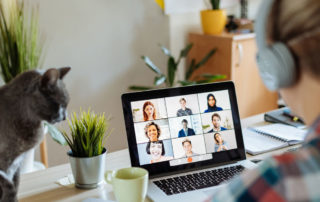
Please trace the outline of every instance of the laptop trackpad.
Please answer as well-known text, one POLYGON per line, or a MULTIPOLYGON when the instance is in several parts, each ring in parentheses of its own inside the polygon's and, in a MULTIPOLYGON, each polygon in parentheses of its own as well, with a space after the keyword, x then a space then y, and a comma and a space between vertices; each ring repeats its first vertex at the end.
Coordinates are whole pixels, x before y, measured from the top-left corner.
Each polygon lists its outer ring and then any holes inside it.
POLYGON ((222 184, 216 187, 212 187, 208 189, 202 191, 205 195, 210 196, 215 195, 215 193, 216 193, 220 190, 224 188, 226 185, 227 184, 222 184))

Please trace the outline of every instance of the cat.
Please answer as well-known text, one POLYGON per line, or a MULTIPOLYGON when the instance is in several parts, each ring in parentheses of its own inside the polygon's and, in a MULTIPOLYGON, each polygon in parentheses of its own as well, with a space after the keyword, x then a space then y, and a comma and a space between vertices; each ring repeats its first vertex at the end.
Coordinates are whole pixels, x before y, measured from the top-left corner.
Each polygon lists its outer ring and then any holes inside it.
POLYGON ((71 67, 58 68, 60 69, 52 68, 42 74, 38 71, 34 70, 23 73, 18 76, 6 85, 0 88, 0 201, 10 202, 17 201, 17 196, 19 181, 19 169, 24 157, 24 153, 37 145, 43 139, 42 121, 46 121, 52 124, 66 119, 66 110, 69 100, 69 95, 62 80, 69 71, 71 67))

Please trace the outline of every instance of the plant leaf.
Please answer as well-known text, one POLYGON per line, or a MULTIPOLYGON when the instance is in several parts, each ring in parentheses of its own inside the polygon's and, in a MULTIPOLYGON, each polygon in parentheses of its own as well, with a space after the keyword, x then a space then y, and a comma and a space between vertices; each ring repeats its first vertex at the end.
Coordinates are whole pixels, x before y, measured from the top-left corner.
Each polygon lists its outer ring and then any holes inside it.
POLYGON ((179 82, 182 86, 186 86, 198 84, 194 81, 191 81, 185 80, 183 81, 178 81, 178 84, 179 82))
POLYGON ((195 59, 192 59, 188 69, 186 73, 185 78, 187 80, 189 80, 191 76, 194 71, 195 67, 195 61, 196 63, 195 59))
POLYGON ((198 63, 195 65, 195 69, 194 70, 198 69, 200 67, 206 63, 215 53, 217 50, 217 48, 213 48, 215 49, 210 50, 208 54, 198 63))
POLYGON ((214 75, 205 74, 201 75, 202 78, 206 78, 201 80, 196 81, 197 84, 201 84, 214 82, 221 79, 225 79, 226 77, 226 75, 214 75))
POLYGON ((48 132, 54 141, 55 141, 61 145, 66 146, 68 144, 62 133, 54 126, 48 123, 49 122, 44 122, 44 125, 48 128, 48 132))
POLYGON ((170 57, 168 60, 168 81, 169 87, 172 87, 174 82, 176 70, 177 70, 177 66, 175 62, 173 57, 170 57))
POLYGON ((190 44, 189 44, 182 50, 181 50, 180 54, 180 58, 186 57, 191 49, 193 45, 191 42, 190 44))
POLYGON ((140 57, 143 59, 145 63, 151 70, 160 75, 162 74, 160 69, 151 61, 149 57, 145 56, 140 57))
POLYGON ((212 7, 213 10, 219 10, 220 8, 220 0, 210 0, 212 7))
POLYGON ((153 87, 144 86, 140 86, 132 85, 131 87, 130 85, 128 89, 134 91, 141 91, 153 89, 153 87))
POLYGON ((226 75, 224 75, 216 74, 216 75, 205 73, 206 74, 201 74, 200 76, 207 79, 213 79, 211 80, 215 79, 216 80, 221 79, 225 79, 226 77, 226 75))
POLYGON ((155 78, 154 85, 158 86, 159 85, 163 84, 166 80, 166 76, 164 75, 160 75, 162 76, 156 76, 155 78))
POLYGON ((170 50, 168 50, 165 46, 161 45, 160 46, 160 47, 163 53, 168 56, 171 57, 172 57, 170 50))

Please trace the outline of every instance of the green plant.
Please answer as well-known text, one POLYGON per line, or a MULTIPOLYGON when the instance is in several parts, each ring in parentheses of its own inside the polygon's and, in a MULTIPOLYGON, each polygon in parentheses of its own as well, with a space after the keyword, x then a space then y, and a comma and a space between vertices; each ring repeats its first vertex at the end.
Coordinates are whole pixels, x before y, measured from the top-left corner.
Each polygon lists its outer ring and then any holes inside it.
POLYGON ((159 86, 163 84, 167 87, 173 87, 177 83, 183 86, 198 84, 205 83, 213 82, 217 80, 225 78, 225 75, 202 74, 195 78, 195 82, 190 80, 193 72, 198 69, 206 63, 214 54, 217 50, 216 48, 212 49, 201 61, 197 63, 195 59, 192 59, 186 70, 185 76, 184 80, 180 80, 175 82, 176 73, 178 69, 181 59, 186 57, 192 48, 193 44, 188 44, 182 51, 181 49, 178 59, 174 58, 171 53, 166 47, 162 46, 161 47, 162 52, 168 57, 167 64, 167 74, 162 73, 160 69, 152 62, 150 58, 146 56, 142 56, 142 60, 143 59, 147 67, 153 71, 156 75, 154 79, 154 87, 148 86, 139 86, 135 85, 129 86, 129 90, 145 90, 152 89, 159 86))
POLYGON ((212 10, 219 10, 220 8, 220 0, 210 0, 210 3, 212 7, 212 10))
POLYGON ((97 115, 89 109, 87 112, 80 110, 80 117, 75 113, 71 114, 71 119, 68 119, 69 128, 70 128, 71 137, 70 138, 64 130, 62 133, 67 143, 72 151, 72 155, 75 157, 89 157, 96 156, 102 154, 107 138, 109 137, 112 131, 109 128, 109 122, 110 118, 106 119, 104 114, 97 115))
POLYGON ((24 5, 23 1, 13 0, 0 0, 0 65, 2 77, 5 83, 7 83, 19 74, 25 71, 39 67, 40 60, 43 46, 39 39, 38 10, 32 7, 31 10, 31 14, 25 13, 26 9, 24 5))

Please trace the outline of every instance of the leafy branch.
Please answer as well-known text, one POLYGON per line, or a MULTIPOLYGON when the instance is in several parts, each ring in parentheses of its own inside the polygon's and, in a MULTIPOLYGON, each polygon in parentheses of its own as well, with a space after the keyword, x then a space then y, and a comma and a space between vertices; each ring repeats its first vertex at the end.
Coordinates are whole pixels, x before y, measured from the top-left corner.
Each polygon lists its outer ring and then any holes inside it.
POLYGON ((215 48, 211 50, 198 62, 193 58, 190 63, 187 67, 184 80, 175 82, 176 74, 179 65, 182 59, 187 57, 189 53, 193 46, 190 42, 185 48, 180 51, 179 58, 175 59, 169 50, 164 46, 160 45, 162 52, 168 57, 167 64, 167 74, 165 74, 153 63, 149 57, 145 56, 141 57, 144 62, 148 68, 156 74, 154 78, 153 86, 145 86, 133 85, 129 86, 129 90, 138 91, 148 90, 156 88, 163 84, 167 87, 173 87, 176 83, 183 86, 199 84, 207 83, 216 81, 222 79, 226 78, 226 76, 222 75, 202 74, 194 78, 196 79, 191 81, 191 77, 194 72, 195 71, 207 63, 208 60, 216 53, 217 49, 215 48))

